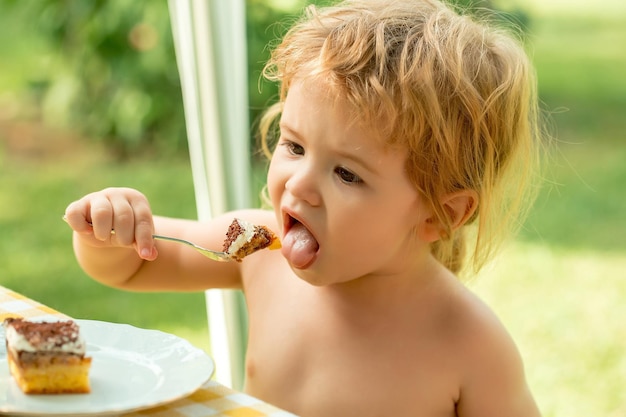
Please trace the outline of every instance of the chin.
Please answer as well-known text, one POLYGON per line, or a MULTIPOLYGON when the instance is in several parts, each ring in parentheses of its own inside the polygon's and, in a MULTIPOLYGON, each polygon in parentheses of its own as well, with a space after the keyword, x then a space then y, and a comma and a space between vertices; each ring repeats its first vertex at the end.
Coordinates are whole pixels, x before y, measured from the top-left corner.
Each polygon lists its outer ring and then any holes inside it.
POLYGON ((294 274, 303 281, 315 287, 326 287, 343 284, 357 278, 345 278, 347 275, 338 275, 334 269, 331 273, 325 271, 320 268, 315 268, 315 263, 312 267, 305 269, 300 269, 292 267, 291 268, 294 274))
POLYGON ((291 266, 292 271, 298 278, 307 283, 314 286, 318 287, 322 287, 334 284, 334 282, 328 282, 328 276, 329 275, 314 271, 313 268, 302 269, 291 266))

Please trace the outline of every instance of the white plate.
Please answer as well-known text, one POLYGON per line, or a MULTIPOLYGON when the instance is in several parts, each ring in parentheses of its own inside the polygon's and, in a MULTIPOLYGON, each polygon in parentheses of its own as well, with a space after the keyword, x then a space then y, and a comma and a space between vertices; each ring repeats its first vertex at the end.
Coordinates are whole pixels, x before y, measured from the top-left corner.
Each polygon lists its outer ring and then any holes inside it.
POLYGON ((3 332, 0 328, 0 414, 49 416, 104 415, 118 414, 162 405, 193 393, 210 378, 214 370, 214 363, 208 355, 185 340, 173 335, 154 330, 141 329, 128 325, 86 320, 76 320, 87 343, 87 355, 93 357, 90 374, 91 394, 53 395, 24 395, 9 374, 3 332))

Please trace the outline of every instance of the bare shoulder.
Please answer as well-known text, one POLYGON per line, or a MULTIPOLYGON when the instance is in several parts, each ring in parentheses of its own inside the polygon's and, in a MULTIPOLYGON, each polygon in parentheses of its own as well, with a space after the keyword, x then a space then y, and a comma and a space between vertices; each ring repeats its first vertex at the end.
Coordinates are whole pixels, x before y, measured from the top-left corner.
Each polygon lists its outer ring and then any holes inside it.
POLYGON ((481 300, 462 284, 456 283, 454 291, 452 313, 458 332, 455 337, 458 348, 458 357, 460 365, 460 390, 457 411, 459 416, 506 416, 534 417, 540 415, 534 400, 527 385, 523 361, 514 340, 494 312, 481 300))

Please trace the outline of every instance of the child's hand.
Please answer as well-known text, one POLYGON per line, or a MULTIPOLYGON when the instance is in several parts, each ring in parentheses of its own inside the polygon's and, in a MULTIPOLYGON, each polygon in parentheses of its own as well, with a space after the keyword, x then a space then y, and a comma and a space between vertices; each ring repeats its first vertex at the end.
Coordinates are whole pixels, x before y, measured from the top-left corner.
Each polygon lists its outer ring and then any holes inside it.
POLYGON ((153 215, 147 199, 144 195, 134 189, 126 188, 108 188, 101 191, 89 194, 69 205, 66 209, 64 218, 73 230, 77 233, 77 237, 85 244, 98 247, 133 247, 141 258, 148 260, 154 260, 157 256, 157 251, 152 237, 154 230, 153 215))

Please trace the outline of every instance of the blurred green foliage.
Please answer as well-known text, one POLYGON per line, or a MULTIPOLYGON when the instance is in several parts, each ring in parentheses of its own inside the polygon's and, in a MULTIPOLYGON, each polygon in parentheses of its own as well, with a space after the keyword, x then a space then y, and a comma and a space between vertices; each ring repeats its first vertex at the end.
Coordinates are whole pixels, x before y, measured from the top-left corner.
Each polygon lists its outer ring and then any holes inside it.
MULTIPOLYGON (((27 80, 27 87, 35 103, 53 103, 41 110, 55 113, 51 117, 64 122, 91 140, 103 141, 111 152, 121 159, 126 159, 134 153, 155 150, 162 154, 186 149, 186 133, 181 93, 167 1, 97 0, 82 1, 60 0, 42 0, 34 1, 0 0, 0 10, 5 20, 13 18, 21 22, 20 30, 29 32, 47 43, 54 56, 44 64, 49 67, 27 80)), ((276 95, 276 86, 261 82, 261 71, 269 53, 267 45, 285 32, 287 15, 296 15, 307 3, 328 4, 327 0, 293 2, 291 9, 278 8, 271 2, 263 0, 246 0, 250 118, 253 123, 276 95)), ((464 8, 493 7, 488 0, 455 0, 464 8)), ((501 14, 509 17, 515 14, 501 14)))
POLYGON ((178 148, 186 145, 180 88, 166 2, 107 1, 103 0, 75 1, 40 0, 36 2, 5 1, 1 12, 17 14, 25 26, 23 30, 32 31, 47 41, 56 54, 57 65, 49 71, 40 73, 41 78, 28 80, 30 87, 43 101, 52 95, 63 96, 63 100, 58 100, 60 106, 65 105, 66 123, 79 129, 87 137, 105 141, 112 151, 123 157, 143 145, 158 144, 167 148, 178 148))

